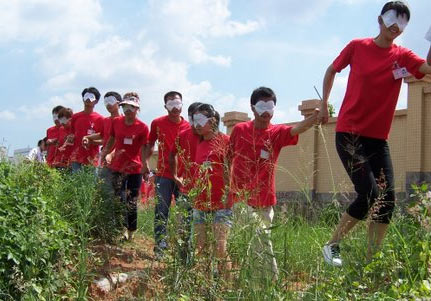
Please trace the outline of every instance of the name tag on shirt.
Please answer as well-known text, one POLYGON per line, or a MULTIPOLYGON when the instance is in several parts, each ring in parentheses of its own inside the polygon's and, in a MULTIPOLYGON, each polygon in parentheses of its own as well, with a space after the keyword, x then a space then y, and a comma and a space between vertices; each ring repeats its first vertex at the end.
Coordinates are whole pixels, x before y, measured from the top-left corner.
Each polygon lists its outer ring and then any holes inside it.
POLYGON ((124 138, 123 143, 123 144, 128 145, 132 145, 133 143, 133 139, 131 138, 124 138))
POLYGON ((394 79, 397 80, 401 78, 404 78, 409 76, 410 74, 405 67, 401 68, 398 68, 393 70, 394 79))
POLYGON ((266 151, 262 149, 260 155, 261 158, 264 159, 269 159, 269 152, 266 151))

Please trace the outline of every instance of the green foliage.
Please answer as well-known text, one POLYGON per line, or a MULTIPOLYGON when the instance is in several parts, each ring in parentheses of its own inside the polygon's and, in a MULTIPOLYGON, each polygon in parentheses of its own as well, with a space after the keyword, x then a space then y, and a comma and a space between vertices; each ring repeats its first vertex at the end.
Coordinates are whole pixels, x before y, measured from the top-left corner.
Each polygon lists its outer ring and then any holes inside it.
POLYGON ((23 163, 18 166, 13 166, 5 162, 0 162, 0 294, 3 295, 2 299, 37 299, 42 300, 51 298, 54 293, 67 285, 63 276, 68 272, 61 268, 68 264, 69 251, 73 243, 73 235, 67 224, 55 210, 54 205, 51 201, 60 178, 57 173, 41 165, 23 163))
MULTIPOLYGON (((341 253, 344 263, 342 268, 330 267, 323 262, 321 248, 329 238, 339 217, 342 208, 335 202, 316 211, 316 216, 310 219, 288 210, 277 210, 271 231, 273 245, 280 272, 280 279, 276 281, 263 281, 258 287, 249 281, 256 271, 256 267, 249 255, 249 243, 255 230, 250 224, 239 229, 234 227, 230 233, 228 249, 234 266, 232 271, 233 281, 227 281, 213 270, 217 263, 213 255, 203 258, 196 258, 190 266, 181 262, 176 255, 183 242, 178 240, 177 208, 173 208, 169 226, 171 250, 165 260, 160 280, 165 287, 155 294, 161 299, 172 300, 220 299, 241 300, 409 300, 431 298, 431 245, 430 216, 431 200, 430 185, 423 184, 414 187, 407 215, 399 210, 395 214, 382 248, 369 262, 366 258, 367 234, 367 223, 362 223, 341 243, 341 253)), ((123 205, 111 195, 102 194, 100 183, 92 168, 73 175, 56 171, 37 164, 23 163, 15 165, 0 161, 0 300, 26 300, 87 299, 89 282, 91 278, 89 267, 93 259, 90 247, 94 240, 111 243, 115 243, 122 226, 123 205)), ((138 229, 144 236, 152 237, 154 207, 149 207, 139 214, 138 229)))
POLYGON ((40 164, 25 162, 16 165, 0 160, 0 300, 50 300, 58 298, 86 299, 89 277, 88 265, 90 261, 89 244, 96 239, 114 243, 122 226, 122 214, 124 207, 119 201, 101 194, 99 184, 93 169, 84 170, 76 174, 62 173, 40 164))
POLYGON ((335 107, 332 105, 334 104, 328 103, 328 109, 329 117, 335 117, 336 112, 335 111, 335 107))

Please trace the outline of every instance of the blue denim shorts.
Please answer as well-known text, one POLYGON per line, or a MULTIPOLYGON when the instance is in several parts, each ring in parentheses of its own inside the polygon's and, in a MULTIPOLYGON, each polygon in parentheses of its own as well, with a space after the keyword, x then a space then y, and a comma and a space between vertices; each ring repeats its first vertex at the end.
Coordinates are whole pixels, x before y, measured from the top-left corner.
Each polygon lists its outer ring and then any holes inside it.
POLYGON ((216 224, 218 223, 227 225, 228 227, 232 227, 233 220, 232 219, 233 215, 231 209, 223 209, 212 211, 202 211, 197 209, 193 209, 193 224, 203 224, 207 223, 216 224))

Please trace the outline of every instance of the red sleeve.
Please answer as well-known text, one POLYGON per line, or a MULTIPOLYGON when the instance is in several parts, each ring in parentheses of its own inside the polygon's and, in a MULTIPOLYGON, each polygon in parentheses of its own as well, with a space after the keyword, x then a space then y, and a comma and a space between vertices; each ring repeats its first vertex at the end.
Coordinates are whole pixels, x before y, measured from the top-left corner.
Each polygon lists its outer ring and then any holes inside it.
POLYGON ((338 57, 334 60, 332 64, 334 69, 336 72, 340 72, 346 67, 350 64, 354 51, 354 41, 351 41, 341 52, 338 57))
POLYGON ((156 120, 153 120, 151 124, 151 128, 149 133, 148 142, 149 144, 154 145, 156 140, 157 140, 157 130, 158 128, 156 120))
POLYGON ((404 48, 402 48, 403 52, 402 59, 403 59, 402 66, 406 67, 408 72, 410 73, 418 79, 422 78, 426 75, 420 72, 419 73, 419 69, 425 62, 425 60, 418 56, 412 51, 408 49, 404 48))
POLYGON ((298 142, 299 135, 292 136, 291 133, 292 126, 283 125, 279 125, 278 128, 278 136, 277 134, 278 141, 277 141, 280 145, 282 147, 290 145, 296 145, 298 142))

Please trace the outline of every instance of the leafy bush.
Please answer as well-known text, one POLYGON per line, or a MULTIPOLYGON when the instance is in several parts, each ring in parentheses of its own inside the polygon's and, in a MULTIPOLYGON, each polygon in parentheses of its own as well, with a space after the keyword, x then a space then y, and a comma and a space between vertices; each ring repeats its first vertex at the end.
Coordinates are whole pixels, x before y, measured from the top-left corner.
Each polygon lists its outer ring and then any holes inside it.
POLYGON ((70 254, 69 250, 73 244, 73 235, 67 224, 53 208, 51 202, 60 178, 57 173, 41 165, 23 163, 17 166, 4 162, 0 162, 0 291, 1 299, 37 299, 41 300, 52 297, 54 293, 68 285, 64 280, 64 273, 68 273, 63 268, 67 265, 70 254))
POLYGON ((89 277, 88 267, 90 256, 88 245, 95 239, 111 242, 115 241, 122 227, 122 219, 123 205, 114 199, 102 196, 99 183, 92 168, 75 174, 63 173, 49 168, 44 165, 25 162, 14 165, 0 160, 0 300, 50 300, 58 296, 86 299, 89 277))

